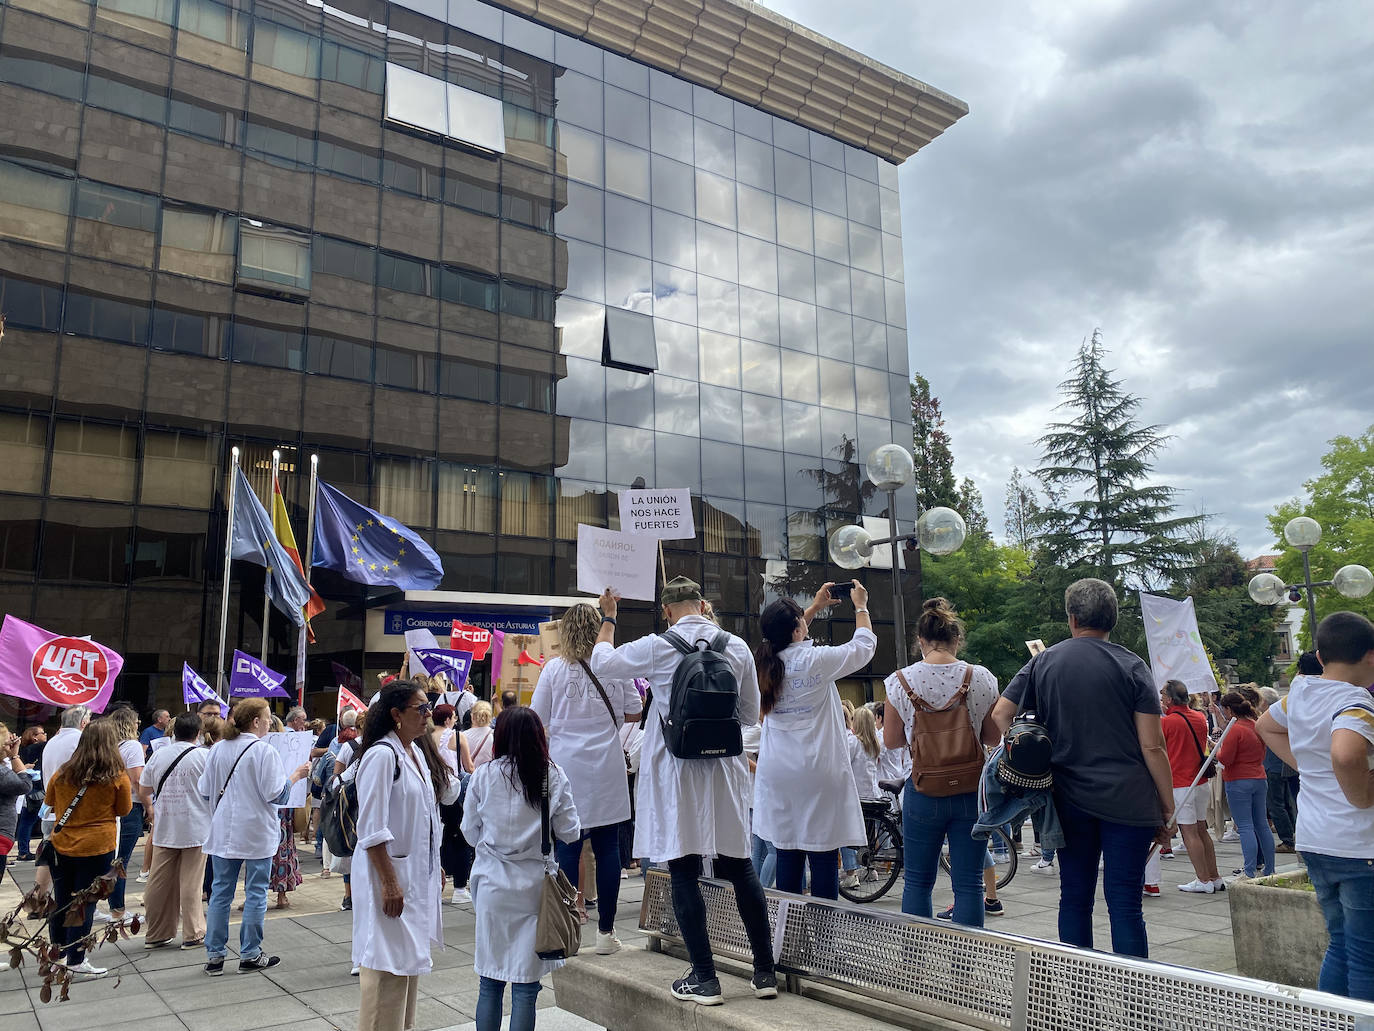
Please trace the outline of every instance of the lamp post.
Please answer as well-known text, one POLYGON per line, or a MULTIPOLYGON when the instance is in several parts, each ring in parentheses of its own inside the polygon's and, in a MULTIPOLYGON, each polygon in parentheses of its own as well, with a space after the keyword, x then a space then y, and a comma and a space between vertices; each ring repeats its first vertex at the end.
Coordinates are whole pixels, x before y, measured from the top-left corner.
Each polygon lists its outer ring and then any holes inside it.
MULTIPOLYGON (((852 524, 839 527, 831 536, 828 549, 831 560, 842 569, 855 570, 867 565, 875 545, 890 544, 892 553, 892 589, 899 669, 907 664, 907 650, 897 542, 913 536, 898 534, 896 515, 896 493, 914 483, 914 463, 910 452, 899 444, 886 444, 875 449, 867 459, 867 477, 877 489, 887 494, 889 533, 887 538, 873 538, 864 527, 852 524)), ((951 508, 938 507, 923 513, 917 521, 915 537, 920 548, 937 555, 949 554, 961 547, 967 535, 963 518, 951 508)), ((919 563, 919 549, 916 558, 919 563)))
POLYGON ((1345 597, 1355 599, 1367 596, 1374 590, 1374 576, 1368 568, 1357 564, 1349 564, 1340 568, 1330 580, 1313 582, 1311 578, 1310 551, 1321 540, 1322 528, 1316 520, 1306 516, 1297 516, 1285 525, 1284 536, 1288 543, 1302 553, 1304 577, 1301 583, 1287 584, 1277 575, 1267 572, 1256 575, 1249 583, 1247 589, 1252 600, 1261 605, 1276 605, 1286 599, 1293 603, 1306 599, 1310 639, 1315 647, 1316 613, 1314 588, 1334 585, 1338 592, 1345 597))

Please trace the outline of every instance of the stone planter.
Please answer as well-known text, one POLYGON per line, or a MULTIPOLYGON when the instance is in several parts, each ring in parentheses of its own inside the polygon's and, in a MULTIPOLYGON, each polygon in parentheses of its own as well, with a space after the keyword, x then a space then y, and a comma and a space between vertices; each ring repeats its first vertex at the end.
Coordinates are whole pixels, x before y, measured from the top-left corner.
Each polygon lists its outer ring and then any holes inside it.
POLYGON ((1233 942, 1238 972, 1244 976, 1304 988, 1315 988, 1328 939, 1320 907, 1304 871, 1253 880, 1237 879, 1227 890, 1231 917, 1233 942))

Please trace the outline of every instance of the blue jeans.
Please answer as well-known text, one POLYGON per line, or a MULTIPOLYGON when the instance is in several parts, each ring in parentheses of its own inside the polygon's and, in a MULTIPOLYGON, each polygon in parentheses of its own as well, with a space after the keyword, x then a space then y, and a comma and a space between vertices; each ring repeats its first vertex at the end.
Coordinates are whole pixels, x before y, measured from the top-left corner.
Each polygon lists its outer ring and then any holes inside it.
POLYGON ((1374 1001, 1374 860, 1344 858, 1309 852, 1301 852, 1322 910, 1329 936, 1329 944, 1321 967, 1318 990, 1356 999, 1374 1001))
POLYGON ((1144 870, 1156 828, 1128 825, 1100 819, 1085 812, 1057 794, 1055 802, 1067 843, 1058 853, 1061 890, 1058 924, 1060 941, 1083 948, 1093 948, 1092 916, 1097 886, 1099 858, 1103 863, 1103 893, 1108 907, 1113 953, 1148 958, 1148 946, 1142 901, 1144 870))
MULTIPOLYGON (((135 801, 129 813, 121 817, 116 857, 127 867, 144 826, 144 812, 142 803, 135 801)), ((117 881, 108 898, 110 908, 114 913, 125 910, 126 882, 128 877, 122 876, 117 881)))
POLYGON ((777 853, 771 843, 751 833, 751 859, 761 884, 765 888, 774 887, 775 880, 777 853))
MULTIPOLYGON (((475 1016, 477 1031, 500 1031, 504 993, 507 982, 480 976, 478 1004, 475 1016)), ((509 1026, 510 1031, 533 1031, 535 1025, 536 999, 541 986, 539 981, 525 983, 513 983, 510 1021, 509 1026)))
POLYGON ((38 809, 31 810, 27 804, 18 812, 16 833, 17 853, 18 858, 31 858, 33 854, 31 843, 34 827, 38 825, 38 809))
POLYGON ((253 960, 261 955, 266 910, 271 857, 247 860, 213 857, 214 874, 207 916, 205 943, 209 961, 223 960, 226 954, 230 911, 241 867, 244 875, 245 901, 240 932, 239 958, 253 960))
POLYGON ((776 878, 778 890, 801 895, 806 883, 806 871, 809 865, 811 894, 813 898, 837 900, 839 894, 838 849, 815 852, 789 849, 776 849, 776 878))
POLYGON ((620 880, 619 824, 610 824, 585 830, 575 843, 555 842, 558 864, 573 887, 581 887, 585 896, 589 895, 587 888, 579 885, 579 869, 584 840, 590 839, 592 850, 596 860, 596 883, 598 930, 604 933, 613 932, 620 880))
POLYGON ((985 914, 982 873, 986 844, 971 837, 977 814, 977 793, 973 792, 940 798, 923 795, 908 781, 903 790, 902 817, 904 848, 904 882, 902 913, 929 918, 933 916, 932 893, 937 877, 940 855, 946 836, 949 841, 951 876, 955 897, 953 921, 969 926, 983 927, 985 914))
POLYGON ((1248 877, 1255 877, 1261 859, 1263 863, 1262 873, 1267 876, 1275 873, 1275 842, 1267 820, 1267 783, 1264 778, 1247 779, 1224 782, 1225 792, 1242 848, 1244 873, 1248 877))

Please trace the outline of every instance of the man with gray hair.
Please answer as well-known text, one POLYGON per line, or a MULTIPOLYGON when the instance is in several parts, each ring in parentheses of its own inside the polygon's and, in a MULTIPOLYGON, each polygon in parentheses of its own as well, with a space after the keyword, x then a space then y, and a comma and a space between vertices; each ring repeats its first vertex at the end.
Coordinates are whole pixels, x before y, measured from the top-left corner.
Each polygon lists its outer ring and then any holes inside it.
POLYGON ((1071 636, 1036 656, 1014 678, 992 710, 992 717, 1004 734, 1021 706, 1039 715, 1051 739, 1055 805, 1067 842, 1057 854, 1062 872, 1058 926, 1061 942, 1085 948, 1093 948, 1092 918, 1100 859, 1103 863, 1103 891, 1109 910, 1113 952, 1147 958, 1148 948, 1142 905, 1145 866, 1152 840, 1165 843, 1174 808, 1172 778, 1161 725, 1159 695, 1145 661, 1127 649, 1108 640, 1118 616, 1117 596, 1110 583, 1087 577, 1071 584, 1065 593, 1065 608, 1071 636))
POLYGON ((306 711, 301 706, 295 706, 288 711, 283 721, 285 729, 298 732, 306 730, 308 719, 306 711))

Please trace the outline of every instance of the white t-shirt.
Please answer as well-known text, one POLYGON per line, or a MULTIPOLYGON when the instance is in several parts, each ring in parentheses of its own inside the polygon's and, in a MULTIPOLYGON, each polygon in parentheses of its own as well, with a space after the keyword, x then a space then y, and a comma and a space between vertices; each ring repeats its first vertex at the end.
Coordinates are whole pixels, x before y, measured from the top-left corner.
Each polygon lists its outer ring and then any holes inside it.
MULTIPOLYGON (((901 669, 914 694, 929 706, 939 708, 949 703, 961 686, 965 672, 970 664, 962 660, 947 664, 933 664, 921 661, 901 669)), ((997 680, 990 671, 980 665, 972 665, 973 672, 967 698, 968 711, 975 734, 980 735, 984 719, 998 698, 997 680)), ((886 698, 901 718, 907 741, 911 741, 914 707, 894 672, 885 681, 886 698)))
POLYGON ((134 770, 144 767, 145 759, 142 745, 135 739, 122 741, 119 745, 119 752, 125 764, 126 770, 134 770))
POLYGON ((345 769, 351 764, 355 749, 355 743, 351 741, 343 744, 339 749, 336 755, 336 765, 342 764, 345 769))
POLYGON ((45 745, 42 754, 42 780, 45 789, 57 771, 73 756, 82 732, 79 728, 66 727, 60 729, 45 745))
POLYGON ((462 733, 467 742, 471 759, 474 769, 492 760, 494 753, 494 722, 482 727, 472 727, 462 733))
POLYGON ((1347 800, 1336 778, 1331 761, 1331 738, 1336 729, 1348 729, 1360 734, 1374 747, 1374 699, 1364 687, 1314 676, 1297 676, 1286 698, 1268 710, 1277 724, 1286 729, 1302 783, 1295 840, 1298 851, 1374 861, 1374 809, 1358 809, 1347 800))
POLYGON ((189 848, 202 846, 208 834, 211 814, 211 803, 198 793, 197 785, 208 758, 208 750, 184 741, 171 741, 168 745, 156 750, 143 768, 139 785, 155 792, 170 766, 176 763, 154 799, 155 818, 153 844, 165 848, 189 848), (178 757, 189 751, 191 753, 178 761, 178 757))

